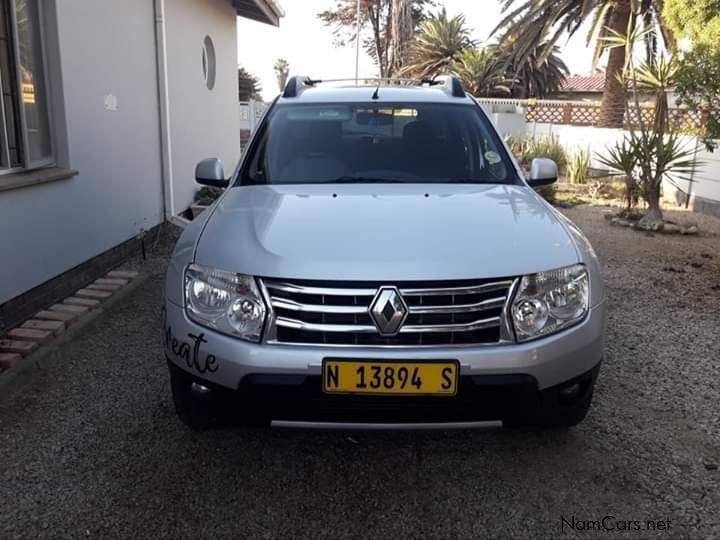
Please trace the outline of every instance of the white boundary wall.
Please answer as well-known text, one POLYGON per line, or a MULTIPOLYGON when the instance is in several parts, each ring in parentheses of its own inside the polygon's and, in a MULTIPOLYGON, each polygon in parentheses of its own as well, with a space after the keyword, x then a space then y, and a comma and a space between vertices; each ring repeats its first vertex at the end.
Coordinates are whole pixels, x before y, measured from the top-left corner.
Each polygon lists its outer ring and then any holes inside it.
MULTIPOLYGON (((623 130, 599 128, 588 126, 579 126, 525 122, 525 110, 517 103, 500 100, 482 100, 481 105, 500 132, 503 137, 510 136, 517 137, 556 136, 562 145, 570 151, 581 148, 589 151, 592 167, 605 168, 598 162, 598 154, 604 153, 609 145, 613 144, 623 136, 623 130)), ((720 216, 720 148, 713 153, 708 152, 703 143, 692 137, 682 137, 687 147, 694 150, 700 163, 692 177, 692 181, 674 179, 674 183, 679 187, 679 192, 671 183, 666 183, 665 194, 679 202, 686 199, 686 194, 690 194, 690 207, 708 213, 720 216)))
MULTIPOLYGON (((591 127, 529 123, 526 127, 526 136, 555 136, 569 151, 576 147, 590 150, 592 166, 602 168, 597 159, 598 154, 604 153, 607 147, 620 139, 624 132, 618 129, 607 129, 591 127)), ((687 148, 697 151, 697 157, 700 162, 691 182, 684 180, 674 180, 683 193, 710 201, 720 203, 720 148, 713 153, 706 151, 704 144, 693 137, 682 137, 683 141, 687 148)), ((673 194, 676 190, 669 182, 666 186, 666 194, 673 194)))

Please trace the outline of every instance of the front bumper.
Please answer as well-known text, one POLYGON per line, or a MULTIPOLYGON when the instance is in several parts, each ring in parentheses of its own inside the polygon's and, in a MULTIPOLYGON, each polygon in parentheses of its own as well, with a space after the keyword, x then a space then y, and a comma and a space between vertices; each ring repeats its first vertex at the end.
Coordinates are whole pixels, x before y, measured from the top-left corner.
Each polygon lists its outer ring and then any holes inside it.
POLYGON ((206 406, 208 411, 223 423, 241 423, 255 425, 273 425, 285 427, 310 427, 356 429, 389 429, 470 428, 531 425, 544 419, 552 419, 579 403, 589 403, 600 366, 599 362, 593 369, 559 385, 540 391, 535 379, 528 375, 494 375, 460 376, 457 396, 451 397, 420 397, 329 395, 322 393, 321 376, 252 374, 245 376, 236 391, 204 381, 182 370, 169 361, 169 367, 174 376, 185 380, 185 385, 202 384, 204 392, 197 396, 200 406, 206 406), (564 392, 576 388, 571 398, 564 392))
POLYGON ((354 347, 329 347, 255 344, 214 332, 189 320, 181 306, 166 301, 165 332, 165 348, 168 359, 176 367, 200 381, 231 390, 240 389, 249 376, 282 376, 290 379, 320 377, 323 358, 347 358, 367 360, 441 360, 458 359, 461 379, 488 376, 524 376, 532 379, 538 391, 549 389, 590 372, 599 365, 603 353, 606 319, 605 301, 591 309, 586 319, 576 326, 554 335, 527 343, 495 346, 410 348, 354 347))

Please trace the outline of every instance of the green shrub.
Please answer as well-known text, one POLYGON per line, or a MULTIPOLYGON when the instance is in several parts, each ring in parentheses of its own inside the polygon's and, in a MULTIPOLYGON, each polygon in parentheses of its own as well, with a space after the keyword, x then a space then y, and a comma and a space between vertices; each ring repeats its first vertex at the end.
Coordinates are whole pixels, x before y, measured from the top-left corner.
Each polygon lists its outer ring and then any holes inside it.
POLYGON ((589 151, 584 149, 578 149, 570 154, 567 161, 567 173, 570 183, 575 184, 587 184, 589 179, 590 155, 589 151))
POLYGON ((224 189, 216 187, 204 186, 196 192, 195 197, 195 202, 199 204, 209 205, 222 195, 224 189))
MULTIPOLYGON (((514 155, 524 169, 528 170, 534 158, 545 158, 553 160, 557 164, 561 175, 566 171, 568 163, 567 154, 564 148, 560 143, 558 138, 554 136, 542 136, 530 138, 518 138, 509 136, 504 139, 514 155)), ((556 187, 552 185, 535 188, 536 192, 542 196, 545 200, 551 203, 555 202, 556 196, 556 187)))
POLYGON ((542 186, 534 188, 536 192, 548 202, 552 204, 556 201, 556 185, 545 185, 547 186, 542 186))
POLYGON ((557 137, 553 136, 540 136, 529 138, 516 138, 509 135, 505 140, 511 150, 522 166, 529 169, 534 158, 546 158, 555 161, 561 173, 565 172, 568 163, 567 154, 564 148, 557 137))
POLYGON ((554 160, 562 174, 566 170, 567 164, 567 153, 557 137, 553 136, 539 136, 541 137, 528 138, 525 142, 522 154, 522 163, 530 166, 534 158, 545 158, 554 160))

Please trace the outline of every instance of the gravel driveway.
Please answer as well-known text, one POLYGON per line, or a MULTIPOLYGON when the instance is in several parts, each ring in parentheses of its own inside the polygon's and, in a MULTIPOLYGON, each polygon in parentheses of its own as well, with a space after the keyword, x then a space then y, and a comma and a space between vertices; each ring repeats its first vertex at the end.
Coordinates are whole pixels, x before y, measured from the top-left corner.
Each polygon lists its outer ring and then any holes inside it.
POLYGON ((706 231, 702 238, 651 236, 607 225, 600 209, 581 207, 565 211, 589 236, 604 264, 611 302, 609 343, 593 410, 584 424, 568 432, 515 431, 431 433, 365 433, 307 432, 237 429, 195 435, 177 422, 171 404, 160 336, 160 311, 164 266, 171 241, 165 237, 147 261, 130 264, 150 277, 139 289, 59 348, 54 355, 0 391, 0 536, 167 537, 249 536, 254 537, 401 537, 542 536, 615 537, 627 526, 635 537, 720 537, 720 260, 720 221, 692 216, 706 231), (647 519, 663 523, 671 531, 647 530, 647 519), (593 529, 604 516, 610 532, 593 529))

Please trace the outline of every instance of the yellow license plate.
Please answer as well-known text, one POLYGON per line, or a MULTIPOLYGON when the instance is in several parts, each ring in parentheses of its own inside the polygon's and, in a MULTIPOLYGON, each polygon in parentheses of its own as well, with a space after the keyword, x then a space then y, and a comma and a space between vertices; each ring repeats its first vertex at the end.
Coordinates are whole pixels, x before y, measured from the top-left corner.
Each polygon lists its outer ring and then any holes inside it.
POLYGON ((456 395, 459 370, 458 361, 446 361, 433 363, 382 361, 365 361, 326 359, 323 363, 323 392, 331 394, 409 395, 423 395, 452 396, 456 395))

